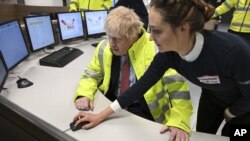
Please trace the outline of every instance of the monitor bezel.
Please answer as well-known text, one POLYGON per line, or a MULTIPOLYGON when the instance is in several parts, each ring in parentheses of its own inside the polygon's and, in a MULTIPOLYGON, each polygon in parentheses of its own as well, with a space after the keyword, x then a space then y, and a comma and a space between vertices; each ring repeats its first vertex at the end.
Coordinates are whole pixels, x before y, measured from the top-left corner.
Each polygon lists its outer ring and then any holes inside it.
POLYGON ((0 94, 6 81, 8 75, 8 71, 7 66, 0 50, 0 61, 2 61, 4 69, 5 69, 6 73, 3 79, 1 84, 0 85, 0 94))
POLYGON ((43 15, 27 16, 23 17, 23 19, 25 26, 25 30, 26 30, 29 42, 29 47, 31 51, 32 52, 36 52, 43 49, 48 47, 55 46, 56 44, 56 40, 53 26, 52 22, 52 18, 51 14, 45 14, 47 15, 43 15), (31 39, 31 37, 30 32, 28 28, 28 24, 26 20, 26 19, 31 18, 44 17, 48 16, 50 19, 50 23, 52 30, 54 41, 54 43, 47 45, 38 49, 34 49, 31 39))
POLYGON ((86 20, 86 13, 96 12, 105 11, 107 12, 107 16, 108 14, 108 10, 93 10, 89 11, 84 11, 84 20, 86 27, 86 32, 87 38, 100 38, 102 36, 106 35, 106 32, 105 31, 100 33, 90 34, 89 36, 88 29, 89 27, 86 20))
POLYGON ((66 43, 71 42, 77 40, 85 40, 86 38, 86 25, 84 21, 83 22, 83 18, 82 15, 80 11, 74 11, 70 12, 57 12, 56 15, 57 25, 60 37, 61 42, 65 44, 66 43), (61 35, 62 31, 61 29, 60 22, 58 20, 58 15, 61 14, 70 14, 73 13, 78 13, 80 14, 82 23, 83 35, 74 37, 73 38, 63 39, 62 34, 61 35))
MULTIPOLYGON (((23 37, 23 42, 24 42, 27 53, 27 55, 25 56, 17 62, 16 63, 16 64, 9 68, 8 69, 7 62, 6 64, 8 71, 12 70, 14 68, 24 60, 30 55, 30 53, 27 46, 27 42, 25 40, 24 35, 22 29, 20 25, 20 23, 18 19, 13 19, 15 20, 5 21, 7 22, 0 23, 0 26, 14 22, 17 22, 18 23, 18 27, 21 33, 22 39, 23 37)), ((3 56, 5 62, 6 62, 5 59, 3 56)))

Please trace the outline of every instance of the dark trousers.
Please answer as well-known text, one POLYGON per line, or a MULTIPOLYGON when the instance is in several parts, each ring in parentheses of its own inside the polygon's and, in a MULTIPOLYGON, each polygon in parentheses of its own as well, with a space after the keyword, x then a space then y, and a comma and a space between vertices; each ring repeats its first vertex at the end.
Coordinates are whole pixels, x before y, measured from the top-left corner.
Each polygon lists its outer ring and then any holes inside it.
MULTIPOLYGON (((202 89, 202 92, 199 103, 197 117, 197 121, 196 130, 200 132, 208 133, 212 134, 216 134, 221 124, 224 119, 224 112, 225 108, 222 107, 215 102, 214 101, 211 97, 212 93, 208 90, 202 89)), ((246 124, 250 125, 250 113, 247 113, 247 114, 231 119, 230 121, 225 124, 222 130, 221 135, 225 136, 229 136, 230 134, 230 125, 235 124, 246 124)))

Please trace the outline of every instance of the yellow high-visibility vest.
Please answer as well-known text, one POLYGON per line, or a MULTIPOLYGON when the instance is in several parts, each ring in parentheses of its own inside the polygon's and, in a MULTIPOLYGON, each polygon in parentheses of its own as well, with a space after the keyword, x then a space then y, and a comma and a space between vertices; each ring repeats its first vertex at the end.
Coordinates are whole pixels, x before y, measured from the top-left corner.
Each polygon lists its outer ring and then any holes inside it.
POLYGON ((215 14, 214 12, 213 18, 214 18, 223 14, 229 11, 230 9, 235 8, 233 14, 233 16, 229 29, 233 30, 231 31, 246 33, 250 33, 250 0, 225 0, 220 6, 215 9, 215 14))

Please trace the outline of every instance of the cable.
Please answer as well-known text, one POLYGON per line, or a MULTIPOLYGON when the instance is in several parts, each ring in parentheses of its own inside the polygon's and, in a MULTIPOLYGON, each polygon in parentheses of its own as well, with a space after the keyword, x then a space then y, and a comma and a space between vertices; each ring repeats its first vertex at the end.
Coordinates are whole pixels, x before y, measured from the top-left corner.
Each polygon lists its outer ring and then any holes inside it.
POLYGON ((72 129, 69 128, 65 130, 62 132, 66 132, 72 129))

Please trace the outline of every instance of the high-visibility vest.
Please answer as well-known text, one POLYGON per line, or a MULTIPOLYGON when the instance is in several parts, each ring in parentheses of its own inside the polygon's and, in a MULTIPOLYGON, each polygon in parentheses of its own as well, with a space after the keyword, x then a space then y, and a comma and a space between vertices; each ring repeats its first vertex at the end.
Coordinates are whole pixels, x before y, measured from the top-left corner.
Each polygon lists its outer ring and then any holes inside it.
POLYGON ((231 31, 246 33, 250 33, 250 0, 225 0, 220 6, 215 9, 215 12, 213 16, 214 18, 225 13, 229 11, 230 9, 235 8, 233 14, 233 16, 229 29, 233 30, 231 31))
POLYGON ((82 15, 83 15, 83 11, 94 10, 109 10, 112 4, 112 0, 71 0, 70 3, 70 11, 82 11, 82 15))

